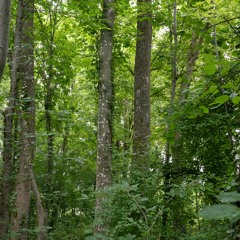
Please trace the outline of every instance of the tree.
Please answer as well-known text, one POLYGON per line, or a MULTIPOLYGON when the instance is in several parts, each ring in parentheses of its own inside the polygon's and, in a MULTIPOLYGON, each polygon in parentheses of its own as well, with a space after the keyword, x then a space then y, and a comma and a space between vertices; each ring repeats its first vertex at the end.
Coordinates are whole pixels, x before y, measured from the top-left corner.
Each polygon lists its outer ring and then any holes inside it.
MULTIPOLYGON (((112 59, 113 39, 114 17, 115 17, 114 2, 113 0, 103 0, 103 21, 104 27, 101 31, 100 46, 100 53, 99 60, 100 58, 99 89, 99 97, 98 124, 98 130, 97 159, 96 182, 96 191, 100 192, 111 184, 111 176, 112 172, 111 168, 112 160, 112 120, 113 116, 112 112, 113 108, 113 80, 112 59)), ((95 216, 96 224, 95 233, 104 233, 106 226, 105 224, 99 223, 103 203, 103 197, 97 195, 96 199, 95 216)))
POLYGON ((18 0, 17 21, 15 33, 14 59, 16 66, 14 69, 12 78, 14 82, 17 81, 18 85, 18 91, 17 108, 20 140, 19 138, 20 143, 18 172, 16 180, 16 198, 15 202, 16 206, 16 214, 13 219, 12 231, 15 233, 11 237, 11 239, 19 239, 23 240, 28 238, 28 231, 26 231, 29 223, 29 216, 31 191, 33 191, 35 198, 37 209, 39 232, 38 239, 43 240, 45 237, 43 226, 44 226, 44 212, 41 203, 41 201, 32 168, 36 145, 35 140, 35 92, 34 69, 34 47, 33 26, 34 4, 33 0, 18 0))
POLYGON ((11 4, 11 0, 2 0, 0 3, 0 81, 2 78, 5 66, 7 56, 8 48, 9 34, 10 20, 11 4))
POLYGON ((134 80, 134 119, 133 152, 133 170, 136 166, 136 170, 141 172, 145 172, 148 170, 150 145, 149 139, 150 135, 150 73, 151 51, 152 35, 151 12, 151 0, 137 0, 138 10, 137 30, 136 53, 135 57, 134 80))

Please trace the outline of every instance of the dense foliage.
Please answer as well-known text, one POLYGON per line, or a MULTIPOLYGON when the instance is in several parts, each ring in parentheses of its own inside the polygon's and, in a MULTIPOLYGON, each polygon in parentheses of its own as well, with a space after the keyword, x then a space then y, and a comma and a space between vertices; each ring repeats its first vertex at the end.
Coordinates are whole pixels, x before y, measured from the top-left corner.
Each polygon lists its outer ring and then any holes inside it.
MULTIPOLYGON (((47 239, 62 240, 88 239, 119 240, 184 239, 189 240, 240 239, 239 189, 240 129, 240 52, 240 8, 239 1, 205 0, 175 1, 171 0, 153 1, 151 7, 151 21, 153 29, 151 68, 151 119, 150 152, 146 160, 149 164, 148 171, 135 175, 132 163, 134 100, 134 58, 136 49, 137 13, 136 1, 125 0, 117 1, 113 5, 116 12, 113 36, 113 82, 114 102, 113 106, 112 169, 112 185, 100 192, 95 192, 96 176, 98 110, 100 33, 106 26, 102 21, 102 1, 94 0, 85 1, 71 0, 35 0, 34 24, 35 46, 34 54, 36 93, 36 150, 33 168, 44 208, 48 217, 45 226, 47 239), (94 224, 95 204, 95 197, 100 194, 104 200, 100 221, 108 226, 104 234, 94 235, 94 224)), ((1 84, 0 97, 1 113, 5 110, 9 98, 14 32, 17 5, 13 0, 8 62, 1 84)), ((29 239, 37 239, 38 232, 34 197, 32 197, 28 227, 29 239)), ((18 168, 19 124, 16 120, 13 127, 15 134, 13 168, 10 178, 15 179, 18 168)), ((15 212, 14 206, 15 194, 12 188, 10 203, 10 212, 13 217, 15 212)), ((149 6, 142 4, 142 11, 149 10, 149 6)), ((3 133, 1 139, 1 153, 3 150, 3 133)), ((4 129, 3 117, 0 128, 4 129)), ((2 172, 3 162, 0 162, 2 172)))

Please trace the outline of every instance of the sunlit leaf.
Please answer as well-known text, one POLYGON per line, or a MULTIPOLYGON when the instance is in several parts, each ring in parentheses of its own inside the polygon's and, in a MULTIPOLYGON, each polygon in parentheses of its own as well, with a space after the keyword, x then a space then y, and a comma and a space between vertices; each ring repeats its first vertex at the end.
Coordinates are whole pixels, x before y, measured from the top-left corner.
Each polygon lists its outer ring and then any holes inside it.
POLYGON ((208 108, 204 106, 200 106, 200 109, 202 109, 204 113, 208 114, 209 113, 209 109, 208 108))
POLYGON ((203 58, 204 58, 204 61, 208 63, 212 63, 215 59, 215 55, 209 54, 205 54, 203 58))
POLYGON ((228 101, 229 99, 229 95, 222 95, 218 97, 217 97, 211 105, 213 105, 217 104, 221 105, 228 101))
POLYGON ((214 75, 216 71, 216 66, 213 64, 209 65, 204 66, 204 71, 206 75, 214 75))
POLYGON ((235 89, 236 88, 233 84, 233 83, 228 82, 228 83, 221 86, 221 88, 228 89, 235 89))
POLYGON ((232 98, 232 102, 236 105, 239 104, 240 100, 240 96, 236 96, 232 98))

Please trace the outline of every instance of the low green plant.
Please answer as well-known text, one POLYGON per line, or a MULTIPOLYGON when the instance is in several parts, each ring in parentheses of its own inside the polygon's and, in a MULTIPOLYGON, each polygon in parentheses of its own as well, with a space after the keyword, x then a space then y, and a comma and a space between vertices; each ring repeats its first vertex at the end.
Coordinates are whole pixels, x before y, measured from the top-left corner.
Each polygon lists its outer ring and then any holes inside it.
POLYGON ((210 221, 220 221, 218 222, 225 220, 225 227, 228 226, 228 229, 226 229, 227 236, 223 239, 228 240, 235 240, 239 239, 240 235, 240 210, 239 206, 240 198, 240 193, 236 191, 231 191, 233 192, 222 192, 218 195, 216 196, 220 203, 209 206, 207 206, 200 211, 200 217, 202 217, 210 221))

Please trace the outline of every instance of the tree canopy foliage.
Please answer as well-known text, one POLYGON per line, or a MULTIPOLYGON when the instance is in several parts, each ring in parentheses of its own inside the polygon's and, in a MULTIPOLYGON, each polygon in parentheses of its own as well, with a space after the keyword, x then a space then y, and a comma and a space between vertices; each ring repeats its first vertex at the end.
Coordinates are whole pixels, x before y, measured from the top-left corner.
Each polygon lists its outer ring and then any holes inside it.
MULTIPOLYGON (((0 51, 0 60, 8 53, 4 74, 0 83, 1 132, 0 139, 1 158, 0 162, 1 182, 0 214, 5 213, 8 219, 0 218, 0 239, 45 239, 129 240, 174 239, 196 240, 205 239, 240 239, 239 195, 240 179, 240 12, 239 1, 209 0, 139 0, 103 1, 95 0, 84 1, 74 0, 19 0, 12 2, 9 34, 9 42, 5 35, 4 52, 0 51), (19 210, 17 206, 19 175, 24 152, 28 158, 28 144, 26 139, 31 139, 34 149, 31 155, 34 159, 27 163, 33 187, 29 193, 29 213, 23 228, 17 231, 13 225, 19 210), (30 12, 34 20, 33 26, 20 25, 23 37, 17 45, 19 3, 27 17, 30 12), (27 71, 19 69, 16 63, 34 67, 34 83, 29 80, 30 76, 27 71), (32 116, 36 120, 35 129, 24 132, 25 127, 32 116), (39 206, 43 209, 44 227, 39 225, 39 206), (104 172, 108 171, 107 185, 101 188, 100 177, 104 181, 104 172), (96 169, 106 159, 108 169, 96 169), (34 34, 34 52, 29 48, 34 34), (107 145, 106 157, 99 157, 107 145), (96 231, 96 226, 104 226, 104 231, 96 231), (34 88, 35 94, 29 94, 27 88, 34 88), (34 9, 29 9, 27 2, 34 3, 34 9), (100 199, 102 204, 96 205, 96 199, 100 199), (110 130, 99 132, 107 126, 110 130), (5 191, 10 195, 5 198, 5 191)), ((0 31, 8 32, 3 26, 7 19, 2 20, 0 15, 0 31)))

